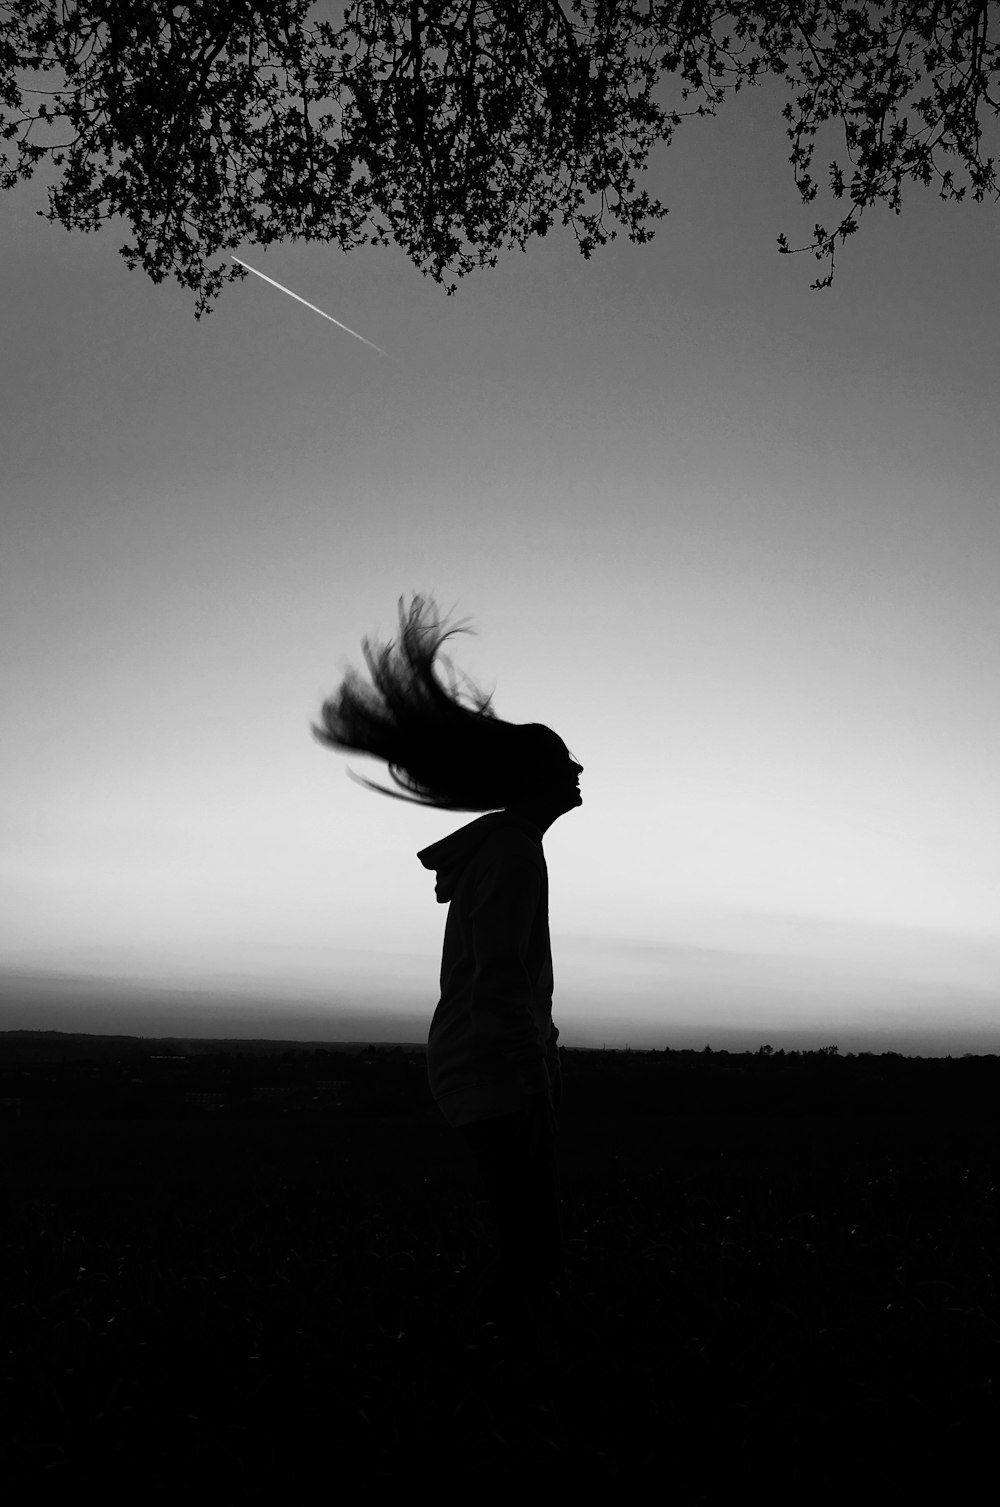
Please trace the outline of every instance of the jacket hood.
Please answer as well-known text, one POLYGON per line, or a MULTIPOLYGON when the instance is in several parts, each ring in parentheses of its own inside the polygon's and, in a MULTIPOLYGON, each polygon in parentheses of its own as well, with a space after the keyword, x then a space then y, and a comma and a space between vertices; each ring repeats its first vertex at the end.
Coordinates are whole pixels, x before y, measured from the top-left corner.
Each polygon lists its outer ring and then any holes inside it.
POLYGON ((436 897, 439 903, 449 902, 452 898, 460 876, 470 860, 486 838, 499 827, 512 826, 523 831, 541 845, 543 835, 538 827, 526 818, 504 811, 485 814, 416 854, 425 868, 436 871, 436 897))

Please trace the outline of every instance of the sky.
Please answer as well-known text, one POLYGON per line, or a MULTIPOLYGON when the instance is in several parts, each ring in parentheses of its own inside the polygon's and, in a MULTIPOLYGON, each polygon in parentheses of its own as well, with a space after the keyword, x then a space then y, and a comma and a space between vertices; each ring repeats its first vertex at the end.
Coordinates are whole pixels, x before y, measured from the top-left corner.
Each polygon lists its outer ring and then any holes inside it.
POLYGON ((822 269, 809 255, 779 256, 776 235, 806 242, 820 209, 798 203, 776 96, 758 89, 656 150, 644 185, 671 208, 648 246, 617 242, 584 261, 564 230, 443 291, 395 249, 241 245, 235 253, 390 354, 383 356, 255 277, 226 288, 213 314, 195 321, 193 293, 125 268, 120 225, 86 237, 42 221, 44 175, 5 195, 2 203, 0 618, 0 1028, 423 1042, 436 1001, 444 911, 415 852, 473 817, 384 800, 348 779, 346 768, 385 781, 383 765, 321 749, 308 726, 348 665, 362 666, 361 638, 394 636, 398 599, 419 590, 477 631, 450 641, 453 663, 493 696, 499 716, 554 726, 583 765, 583 804, 546 833, 557 1020, 563 1045, 753 1049, 762 1044, 935 1054, 996 1051, 1000 1042, 1000 539, 996 207, 942 204, 932 192, 910 189, 900 217, 874 211, 840 254, 833 289, 809 290, 822 269))

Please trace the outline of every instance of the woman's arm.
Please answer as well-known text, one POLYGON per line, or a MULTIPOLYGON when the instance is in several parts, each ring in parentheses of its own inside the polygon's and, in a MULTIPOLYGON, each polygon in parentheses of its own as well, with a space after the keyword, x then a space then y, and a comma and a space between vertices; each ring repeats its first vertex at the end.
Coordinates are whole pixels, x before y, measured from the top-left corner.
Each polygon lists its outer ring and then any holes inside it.
POLYGON ((528 949, 541 895, 542 876, 529 857, 501 852, 487 865, 477 883, 469 911, 475 960, 472 994, 473 1031, 477 1045, 494 1049, 517 1073, 526 1092, 546 1090, 549 1078, 545 1050, 539 1040, 532 983, 527 964, 528 949))

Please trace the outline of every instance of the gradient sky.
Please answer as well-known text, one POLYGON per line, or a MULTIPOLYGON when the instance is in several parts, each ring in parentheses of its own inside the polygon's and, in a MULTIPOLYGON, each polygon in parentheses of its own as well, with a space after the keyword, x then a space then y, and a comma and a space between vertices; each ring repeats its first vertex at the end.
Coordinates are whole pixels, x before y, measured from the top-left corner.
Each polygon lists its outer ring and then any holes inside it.
POLYGON ((454 662, 494 696, 501 717, 553 725, 584 764, 584 804, 547 833, 557 1018, 565 1045, 789 1045, 946 1052, 997 1050, 1000 1039, 1000 456, 996 210, 910 191, 901 217, 873 213, 841 254, 833 290, 810 292, 816 261, 777 255, 776 234, 807 241, 816 213, 797 202, 775 95, 761 89, 682 131, 655 155, 647 186, 671 208, 650 246, 612 245, 586 263, 561 232, 464 281, 451 299, 395 250, 240 246, 237 254, 392 354, 386 359, 254 277, 226 291, 213 314, 196 323, 192 294, 125 269, 117 227, 86 237, 38 220, 43 177, 3 197, 1 691, 4 719, 0 797, 0 1027, 423 1041, 434 1006, 444 915, 415 851, 471 818, 420 810, 370 794, 346 778, 346 765, 381 779, 383 766, 321 750, 308 724, 367 634, 392 636, 398 596, 422 590, 479 631, 451 642, 454 662))

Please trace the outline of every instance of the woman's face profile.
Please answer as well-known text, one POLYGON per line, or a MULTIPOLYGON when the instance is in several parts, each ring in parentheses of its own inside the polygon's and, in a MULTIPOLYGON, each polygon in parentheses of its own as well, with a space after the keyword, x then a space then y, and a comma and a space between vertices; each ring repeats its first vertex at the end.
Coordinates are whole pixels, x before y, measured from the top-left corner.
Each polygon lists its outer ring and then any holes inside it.
POLYGON ((516 805, 544 815, 548 822, 555 821, 556 817, 583 804, 579 781, 583 766, 574 759, 562 739, 548 729, 539 729, 546 734, 540 756, 532 765, 525 782, 525 795, 516 805))
POLYGON ((567 748, 563 744, 561 759, 555 761, 542 780, 539 788, 555 797, 561 792, 572 798, 566 809, 583 802, 578 779, 584 767, 573 759, 567 748))

